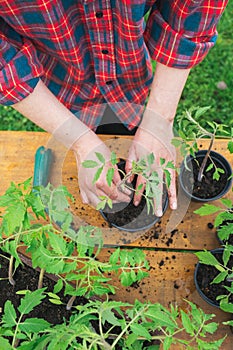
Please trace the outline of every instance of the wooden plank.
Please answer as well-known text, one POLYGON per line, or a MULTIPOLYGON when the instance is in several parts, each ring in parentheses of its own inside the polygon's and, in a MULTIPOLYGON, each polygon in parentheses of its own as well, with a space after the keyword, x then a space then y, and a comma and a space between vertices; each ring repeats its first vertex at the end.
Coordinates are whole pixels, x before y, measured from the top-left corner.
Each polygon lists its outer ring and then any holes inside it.
MULTIPOLYGON (((219 339, 227 335, 227 337, 221 349, 224 350, 232 350, 232 333, 229 326, 222 325, 222 322, 230 320, 232 315, 224 312, 218 308, 212 306, 206 303, 199 295, 195 287, 194 280, 194 275, 195 265, 197 262, 197 258, 194 254, 187 252, 144 251, 150 264, 150 269, 149 276, 135 286, 129 287, 119 287, 119 283, 117 280, 117 276, 111 275, 115 285, 119 288, 116 293, 112 298, 114 300, 118 300, 133 303, 136 299, 142 302, 149 301, 153 303, 159 303, 169 308, 170 304, 176 305, 186 311, 190 308, 185 300, 193 302, 207 314, 214 314, 216 317, 212 320, 220 324, 218 330, 211 339, 219 339)), ((106 261, 111 254, 112 250, 104 250, 99 257, 101 261, 106 261)))
MULTIPOLYGON (((116 294, 110 296, 110 300, 114 300, 126 302, 133 304, 137 300, 143 303, 149 302, 154 303, 159 303, 168 308, 172 305, 176 305, 184 311, 188 311, 189 307, 186 301, 190 301, 203 310, 207 314, 211 314, 215 315, 213 322, 218 322, 218 331, 211 337, 211 341, 219 339, 227 336, 221 348, 223 350, 232 350, 232 333, 229 326, 223 325, 224 322, 232 319, 232 314, 226 313, 221 310, 206 303, 199 295, 195 287, 194 276, 195 266, 198 260, 196 256, 189 252, 178 252, 149 250, 143 250, 150 265, 149 275, 140 282, 130 287, 123 287, 119 281, 119 277, 114 273, 108 275, 111 279, 111 283, 116 289, 116 294)), ((114 249, 106 249, 102 250, 98 256, 98 259, 103 262, 108 261, 114 249)), ((30 257, 21 247, 20 251, 25 256, 30 257)), ((171 349, 178 349, 175 346, 171 349)))
MULTIPOLYGON (((52 148, 54 157, 52 166, 51 177, 51 181, 54 185, 65 184, 76 200, 71 206, 75 221, 77 225, 84 224, 94 225, 102 228, 104 236, 104 241, 106 245, 122 245, 129 244, 134 246, 197 250, 204 248, 209 249, 213 249, 219 245, 214 229, 209 228, 208 223, 213 223, 214 216, 201 218, 192 212, 202 204, 193 202, 189 202, 184 195, 180 192, 181 197, 178 206, 178 210, 172 213, 169 208, 163 218, 153 227, 145 232, 129 233, 109 227, 99 212, 87 205, 83 205, 79 195, 77 175, 77 168, 73 152, 65 150, 65 147, 54 141, 51 135, 41 132, 16 132, 2 131, 0 134, 0 158, 1 166, 4 172, 0 186, 0 193, 3 193, 11 181, 21 182, 33 175, 34 161, 34 156, 37 148, 42 145, 47 146, 52 148), (172 225, 173 221, 177 219, 181 222, 176 226, 172 225)), ((128 137, 117 137, 104 135, 102 138, 112 150, 116 151, 119 157, 125 157, 132 138, 128 137)), ((229 154, 226 149, 226 140, 218 140, 214 146, 214 150, 219 151, 233 164, 233 155, 229 154)), ((226 197, 233 199, 233 193, 229 192, 226 197)), ((206 141, 202 140, 201 148, 205 147, 206 141)), ((181 161, 178 156, 178 163, 181 161)))

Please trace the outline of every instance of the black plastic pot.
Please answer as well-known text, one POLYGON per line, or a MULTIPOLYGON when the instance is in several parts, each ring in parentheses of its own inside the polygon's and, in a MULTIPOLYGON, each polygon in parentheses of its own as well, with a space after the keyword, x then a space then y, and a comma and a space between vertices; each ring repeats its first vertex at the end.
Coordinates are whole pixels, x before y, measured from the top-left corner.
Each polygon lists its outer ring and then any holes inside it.
MULTIPOLYGON (((151 213, 148 214, 146 202, 143 197, 140 204, 138 207, 134 206, 133 201, 133 190, 132 192, 132 198, 129 204, 125 203, 114 204, 112 209, 105 210, 107 211, 101 210, 100 212, 105 220, 107 221, 110 226, 129 232, 135 232, 149 229, 151 227, 157 223, 161 218, 156 216, 151 213), (126 215, 130 210, 130 217, 126 215)), ((165 186, 164 189, 162 202, 162 206, 163 212, 164 214, 168 206, 168 196, 165 186)), ((122 160, 118 163, 118 167, 124 170, 125 162, 126 161, 122 160)), ((136 176, 132 183, 132 187, 136 185, 136 176)))
MULTIPOLYGON (((220 198, 224 196, 230 189, 232 185, 232 178, 230 178, 232 174, 232 169, 228 161, 220 154, 211 150, 210 156, 215 165, 219 168, 223 169, 224 173, 220 175, 220 179, 215 181, 212 177, 212 171, 204 172, 203 180, 200 182, 197 181, 197 174, 201 164, 207 152, 206 150, 201 150, 196 153, 195 157, 189 156, 186 159, 187 168, 185 165, 185 162, 183 161, 180 168, 179 181, 182 189, 188 198, 194 201, 203 202, 207 202, 215 200, 220 198)), ((206 170, 209 165, 212 162, 208 159, 206 170)))
MULTIPOLYGON (((218 300, 210 298, 208 295, 210 294, 223 295, 227 293, 227 291, 223 285, 219 284, 211 284, 212 281, 215 276, 213 278, 212 274, 214 270, 218 276, 219 272, 214 266, 212 266, 203 264, 199 262, 198 262, 195 269, 194 276, 194 280, 196 288, 199 294, 202 298, 204 300, 209 304, 215 307, 220 307, 220 303, 218 300), (206 290, 206 293, 203 291, 206 290)), ((219 248, 209 251, 216 257, 218 256, 217 260, 221 260, 221 257, 224 251, 224 248, 219 248)), ((227 282, 223 282, 226 283, 227 286, 227 282)), ((230 283, 229 281, 229 285, 230 287, 230 283)))

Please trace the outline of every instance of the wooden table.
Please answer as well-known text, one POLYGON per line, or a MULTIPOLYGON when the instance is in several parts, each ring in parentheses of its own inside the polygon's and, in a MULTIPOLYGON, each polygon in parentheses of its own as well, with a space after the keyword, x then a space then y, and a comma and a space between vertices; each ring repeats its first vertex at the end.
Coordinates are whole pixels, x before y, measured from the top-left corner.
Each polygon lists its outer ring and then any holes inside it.
MULTIPOLYGON (((0 194, 4 193, 12 180, 17 183, 25 180, 33 175, 35 152, 40 145, 51 148, 53 153, 53 159, 50 180, 54 185, 64 184, 75 197, 75 202, 72 208, 76 222, 98 226, 102 228, 106 247, 102 253, 103 260, 110 256, 113 246, 134 247, 139 247, 144 250, 151 265, 150 276, 141 283, 139 288, 121 288, 114 297, 115 299, 132 302, 137 298, 142 301, 149 300, 153 302, 159 302, 166 306, 173 302, 185 309, 187 305, 183 299, 187 299, 195 303, 207 313, 214 313, 217 317, 215 321, 220 322, 230 319, 230 315, 205 303, 198 294, 195 288, 193 276, 197 259, 193 252, 204 249, 212 249, 219 246, 215 230, 208 224, 214 222, 214 216, 201 218, 192 212, 202 204, 191 202, 186 199, 180 190, 179 193, 179 210, 173 213, 168 209, 162 219, 153 227, 146 232, 135 233, 128 233, 109 227, 98 212, 81 202, 79 194, 76 163, 72 152, 68 151, 54 140, 50 134, 41 132, 21 132, 1 131, 0 136, 0 161, 2 172, 2 178, 0 186, 0 194)), ((101 136, 107 145, 121 157, 126 157, 131 138, 127 137, 101 136)), ((232 334, 228 327, 221 325, 214 337, 219 338, 226 334, 229 336, 221 349, 227 350, 232 348, 231 340, 232 334)), ((226 140, 218 140, 214 145, 213 149, 221 153, 233 164, 233 156, 226 151, 226 140)), ((231 190, 226 197, 233 199, 233 194, 231 190)), ((205 143, 203 139, 201 147, 205 149, 205 143)))

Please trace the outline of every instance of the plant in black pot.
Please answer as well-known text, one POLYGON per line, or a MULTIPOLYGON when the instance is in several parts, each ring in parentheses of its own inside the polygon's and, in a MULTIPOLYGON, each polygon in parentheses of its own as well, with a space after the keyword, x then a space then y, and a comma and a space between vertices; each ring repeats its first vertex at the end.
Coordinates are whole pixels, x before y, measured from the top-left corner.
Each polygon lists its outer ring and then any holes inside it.
MULTIPOLYGON (((209 251, 203 251, 195 253, 199 260, 195 270, 195 283, 198 291, 204 300, 210 304, 214 306, 220 307, 225 312, 233 313, 233 245, 226 245, 221 248, 209 251)), ((229 325, 233 326, 233 321, 230 321, 229 325)))
MULTIPOLYGON (((128 173, 125 172, 125 160, 118 160, 115 153, 112 151, 111 158, 111 166, 106 175, 107 182, 110 188, 113 179, 114 171, 114 166, 118 165, 118 170, 121 176, 121 181, 118 186, 122 191, 127 190, 131 192, 131 201, 128 203, 115 203, 108 197, 104 196, 100 196, 100 201, 96 208, 101 211, 101 213, 105 219, 110 225, 126 231, 133 232, 143 230, 149 228, 160 219, 155 214, 154 199, 158 203, 162 199, 163 214, 166 210, 168 205, 168 198, 166 188, 170 186, 170 170, 175 168, 174 164, 170 161, 166 163, 165 159, 160 158, 160 167, 164 175, 162 181, 154 167, 155 158, 153 153, 149 154, 144 158, 136 162, 132 161, 132 170, 128 173), (133 202, 133 195, 142 189, 142 184, 136 187, 137 179, 139 175, 143 177, 146 184, 142 199, 139 205, 135 206, 133 202), (132 183, 128 180, 133 177, 132 183)), ((97 161, 89 160, 83 162, 82 164, 83 168, 94 167, 98 168, 93 180, 94 184, 100 176, 106 162, 102 154, 96 152, 97 161)))
MULTIPOLYGON (((204 107, 202 108, 194 108, 187 111, 177 118, 179 127, 179 138, 175 138, 172 142, 174 146, 179 147, 184 160, 181 165, 179 179, 181 187, 187 196, 193 200, 203 202, 215 200, 224 196, 230 189, 232 182, 232 170, 230 165, 226 158, 219 153, 212 150, 214 140, 218 137, 230 137, 230 133, 225 130, 227 126, 213 122, 206 121, 207 128, 204 128, 199 121, 210 107, 204 107), (208 148, 205 150, 199 150, 198 145, 198 140, 202 139, 207 138, 210 140, 208 148)), ((232 140, 230 140, 228 144, 228 149, 232 154, 232 140)))

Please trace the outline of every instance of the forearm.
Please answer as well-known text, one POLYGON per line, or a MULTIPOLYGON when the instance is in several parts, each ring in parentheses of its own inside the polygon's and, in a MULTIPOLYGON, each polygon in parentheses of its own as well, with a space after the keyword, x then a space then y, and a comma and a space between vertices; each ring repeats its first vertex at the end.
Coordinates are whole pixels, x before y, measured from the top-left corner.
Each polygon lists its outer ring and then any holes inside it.
POLYGON ((85 152, 83 145, 88 137, 88 141, 90 148, 92 142, 98 143, 98 137, 83 123, 77 118, 62 104, 58 100, 43 83, 41 80, 35 88, 33 92, 21 101, 13 105, 14 108, 33 122, 51 134, 68 148, 71 148, 76 151, 85 152), (80 141, 82 137, 82 142, 80 141))
POLYGON ((190 71, 190 69, 180 69, 168 67, 160 63, 157 63, 153 81, 147 107, 149 110, 154 111, 162 117, 169 121, 173 122, 176 112, 177 106, 190 71))

